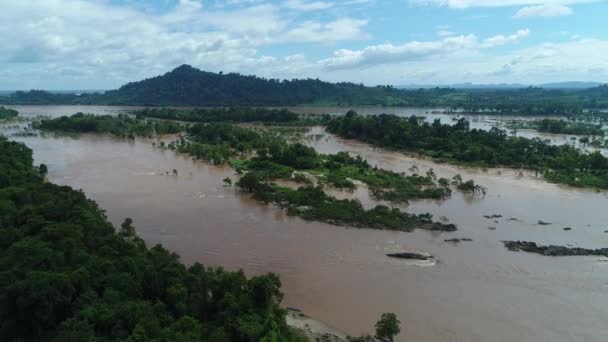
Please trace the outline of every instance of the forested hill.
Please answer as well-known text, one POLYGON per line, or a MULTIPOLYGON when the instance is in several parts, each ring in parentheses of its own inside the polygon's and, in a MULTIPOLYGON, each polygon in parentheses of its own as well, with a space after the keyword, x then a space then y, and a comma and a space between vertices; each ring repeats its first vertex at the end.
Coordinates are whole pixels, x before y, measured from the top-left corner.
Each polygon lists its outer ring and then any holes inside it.
POLYGON ((205 72, 187 65, 183 65, 166 74, 137 82, 128 83, 117 90, 106 92, 102 98, 104 103, 117 104, 162 105, 215 106, 243 105, 273 105, 277 106, 318 103, 334 104, 371 103, 382 103, 392 105, 391 98, 398 98, 402 91, 391 87, 367 87, 351 83, 335 83, 324 82, 317 79, 287 80, 266 79, 255 76, 247 76, 234 73, 229 74, 205 72))
POLYGON ((498 90, 437 88, 427 89, 400 89, 389 86, 368 86, 352 83, 332 83, 314 79, 301 79, 287 80, 269 79, 232 73, 215 73, 202 71, 187 65, 183 65, 163 75, 127 84, 117 89, 103 93, 71 94, 56 94, 38 90, 16 92, 8 96, 0 96, 0 104, 88 104, 111 105, 174 106, 287 106, 304 105, 353 106, 362 105, 385 106, 440 107, 470 111, 492 111, 508 114, 541 114, 545 115, 578 113, 585 109, 608 108, 608 85, 586 89, 545 89, 539 88, 505 89, 498 90))

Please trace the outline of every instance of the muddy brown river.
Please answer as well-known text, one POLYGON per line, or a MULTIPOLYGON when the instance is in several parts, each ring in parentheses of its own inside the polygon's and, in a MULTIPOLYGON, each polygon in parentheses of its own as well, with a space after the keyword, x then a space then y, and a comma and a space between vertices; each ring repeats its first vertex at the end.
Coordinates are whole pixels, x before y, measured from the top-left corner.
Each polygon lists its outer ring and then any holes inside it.
MULTIPOLYGON (((271 272, 280 274, 285 295, 284 305, 300 308, 308 314, 352 335, 373 331, 373 325, 382 312, 396 312, 403 325, 397 341, 608 341, 608 259, 600 257, 550 257, 506 251, 500 240, 523 240, 586 247, 608 247, 608 193, 549 184, 529 174, 511 170, 481 170, 442 165, 324 134, 320 127, 311 132, 322 137, 309 143, 322 152, 348 151, 362 156, 374 164, 391 170, 406 171, 415 164, 422 173, 432 167, 439 176, 450 177, 458 173, 488 187, 486 197, 470 197, 456 192, 446 201, 413 201, 404 209, 415 212, 428 212, 457 224, 460 230, 451 234, 417 231, 405 233, 338 227, 287 216, 278 208, 262 205, 222 183, 224 177, 236 178, 231 168, 213 166, 164 150, 154 148, 149 140, 127 141, 106 136, 84 135, 77 137, 12 137, 33 149, 36 162, 48 164, 50 181, 82 189, 104 209, 112 222, 119 225, 125 217, 133 217, 139 235, 150 245, 160 243, 181 255, 184 261, 244 270, 249 275, 271 272), (384 254, 398 251, 429 252, 439 261, 434 265, 420 264, 386 258, 384 254), (457 237, 472 238, 473 242, 449 243, 443 240, 457 237), (501 214, 503 218, 487 219, 482 215, 501 214), (539 220, 551 222, 548 226, 537 225, 539 220)), ((23 106, 18 108, 23 115, 49 115, 70 114, 80 111, 103 113, 125 110, 118 107, 49 107, 23 106)), ((363 195, 364 205, 374 205, 373 200, 363 195)))

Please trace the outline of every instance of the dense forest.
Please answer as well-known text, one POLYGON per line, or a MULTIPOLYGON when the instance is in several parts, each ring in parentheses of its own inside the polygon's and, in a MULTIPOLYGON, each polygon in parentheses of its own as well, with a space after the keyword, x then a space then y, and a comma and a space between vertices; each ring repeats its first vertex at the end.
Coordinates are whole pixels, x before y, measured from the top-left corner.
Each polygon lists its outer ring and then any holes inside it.
POLYGON ((549 181, 577 186, 594 187, 608 189, 608 159, 599 152, 587 153, 569 145, 551 145, 538 138, 532 139, 508 136, 505 131, 495 128, 488 131, 477 129, 470 129, 469 124, 464 118, 453 125, 441 124, 438 119, 432 123, 422 122, 415 117, 406 118, 390 115, 361 116, 351 110, 347 115, 333 118, 327 125, 327 130, 343 137, 361 140, 380 146, 401 149, 420 153, 432 157, 438 161, 490 167, 503 166, 528 169, 539 172, 549 181))
POLYGON ((562 120, 542 119, 540 120, 524 121, 520 121, 508 124, 508 128, 515 129, 531 129, 546 133, 577 135, 603 136, 605 133, 602 124, 596 124, 583 122, 562 120))
POLYGON ((532 115, 580 115, 587 109, 608 108, 608 85, 587 89, 546 89, 533 87, 520 89, 462 89, 442 88, 420 89, 400 89, 390 86, 368 86, 352 83, 332 83, 314 79, 299 79, 287 80, 269 79, 232 73, 215 73, 202 71, 187 65, 183 65, 163 75, 127 84, 117 89, 102 93, 70 94, 56 94, 38 90, 16 92, 7 96, 0 96, 0 103, 9 104, 84 104, 162 106, 274 106, 319 105, 339 106, 352 105, 435 107, 439 107, 470 112, 491 112, 509 114, 532 115))
POLYGON ((181 109, 162 107, 164 108, 149 108, 132 111, 131 114, 142 117, 192 122, 206 123, 221 122, 246 123, 263 123, 269 125, 287 125, 291 126, 316 125, 325 123, 330 120, 330 115, 310 115, 300 114, 284 109, 273 109, 258 107, 240 107, 218 108, 203 108, 181 109))
POLYGON ((99 115, 78 113, 71 116, 64 116, 52 119, 46 119, 33 123, 33 127, 37 129, 59 132, 70 133, 106 133, 121 137, 130 138, 132 139, 137 136, 150 137, 157 135, 179 133, 184 129, 180 124, 170 121, 136 119, 123 114, 115 116, 111 115, 99 115))
POLYGON ((1 107, 0 108, 0 120, 12 119, 18 116, 18 111, 9 108, 1 107))
POLYGON ((25 145, 0 138, 0 226, 2 253, 0 257, 0 334, 7 341, 286 341, 295 340, 285 322, 285 313, 278 305, 282 298, 279 278, 272 274, 248 278, 241 272, 231 272, 198 264, 187 267, 180 262, 178 256, 159 245, 149 249, 135 232, 132 220, 126 219, 118 231, 108 222, 101 209, 81 192, 66 186, 58 186, 44 181, 40 173, 46 167, 32 167, 32 152, 25 145))

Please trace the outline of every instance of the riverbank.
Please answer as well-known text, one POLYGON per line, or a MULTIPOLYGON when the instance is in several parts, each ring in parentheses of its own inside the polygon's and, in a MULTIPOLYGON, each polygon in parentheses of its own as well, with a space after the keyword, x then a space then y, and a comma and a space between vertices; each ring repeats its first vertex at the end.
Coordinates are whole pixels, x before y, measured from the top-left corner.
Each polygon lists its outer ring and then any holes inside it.
POLYGON ((312 342, 320 341, 327 342, 345 342, 350 341, 349 336, 345 333, 329 326, 322 322, 306 315, 302 312, 296 309, 292 309, 288 308, 288 313, 286 319, 288 326, 299 331, 312 342))
MULTIPOLYGON (((280 275, 285 295, 284 303, 302 309, 305 314, 354 336, 372 329, 381 312, 395 312, 403 322, 402 331, 395 341, 510 341, 534 342, 539 340, 604 341, 608 338, 605 322, 608 312, 607 275, 603 270, 608 264, 594 258, 552 258, 533 253, 515 253, 506 249, 501 241, 534 241, 542 245, 570 245, 596 249, 608 246, 605 212, 608 193, 547 183, 527 173, 509 169, 489 170, 466 168, 419 159, 326 134, 323 138, 309 143, 327 153, 346 151, 360 155, 379 167, 398 172, 408 172, 415 164, 422 173, 433 167, 438 177, 451 178, 456 174, 475 179, 490 189, 484 198, 467 196, 458 192, 445 201, 412 201, 405 209, 418 213, 431 212, 437 217, 445 216, 460 227, 459 232, 436 234, 422 229, 409 233, 339 227, 288 216, 277 207, 262 205, 228 186, 222 186, 222 179, 236 176, 229 166, 214 166, 152 146, 150 140, 138 138, 129 142, 109 136, 54 137, 14 137, 33 147, 36 164, 44 163, 49 166, 48 181, 82 189, 105 209, 109 218, 118 226, 128 217, 133 218, 139 235, 150 245, 160 243, 179 254, 188 265, 198 261, 232 270, 242 269, 251 277, 272 271, 280 275), (386 254, 401 251, 425 251, 439 260, 434 267, 419 267, 407 261, 388 258, 386 254), (443 240, 464 237, 474 241, 458 244, 443 240), (549 221, 553 225, 539 225, 538 220, 549 221), (503 218, 485 218, 500 214, 503 218)), ((69 107, 56 115, 83 110, 69 107)), ((100 106, 99 113, 108 113, 108 108, 100 106)), ((58 108, 49 108, 47 114, 55 113, 58 108)))

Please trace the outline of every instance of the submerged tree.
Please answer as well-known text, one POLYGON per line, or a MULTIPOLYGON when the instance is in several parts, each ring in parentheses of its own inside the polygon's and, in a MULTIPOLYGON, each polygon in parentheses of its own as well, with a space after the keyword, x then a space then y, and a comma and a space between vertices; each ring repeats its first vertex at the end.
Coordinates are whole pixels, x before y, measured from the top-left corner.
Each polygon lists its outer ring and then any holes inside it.
POLYGON ((126 218, 122 224, 120 229, 119 234, 120 235, 124 237, 130 238, 135 236, 135 228, 133 225, 133 220, 130 218, 126 218))
POLYGON ((43 177, 47 175, 48 171, 48 167, 44 164, 40 164, 39 168, 39 172, 42 177, 43 175, 43 177))
POLYGON ((383 313, 380 320, 375 324, 376 330, 376 336, 379 338, 388 340, 392 342, 394 340, 394 336, 398 335, 400 332, 400 322, 397 317, 395 313, 383 313))

